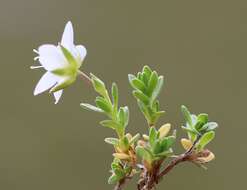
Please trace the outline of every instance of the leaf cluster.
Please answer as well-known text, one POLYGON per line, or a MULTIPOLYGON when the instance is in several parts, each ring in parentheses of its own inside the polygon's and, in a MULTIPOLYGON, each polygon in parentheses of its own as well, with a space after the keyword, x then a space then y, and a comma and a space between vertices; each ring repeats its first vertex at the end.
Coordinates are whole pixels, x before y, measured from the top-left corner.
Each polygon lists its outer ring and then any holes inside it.
POLYGON ((144 66, 142 72, 138 72, 137 76, 130 74, 128 76, 130 85, 133 87, 133 95, 137 100, 138 105, 140 109, 144 115, 149 125, 150 126, 155 125, 160 116, 164 114, 165 112, 160 110, 159 100, 158 102, 157 98, 162 88, 164 81, 164 77, 162 76, 158 76, 157 72, 156 71, 152 71, 148 66, 144 66))
POLYGON ((209 142, 213 140, 215 136, 215 132, 214 131, 218 126, 219 125, 215 122, 210 122, 208 116, 208 114, 203 113, 197 114, 199 115, 191 114, 190 112, 186 106, 182 105, 181 108, 185 121, 186 121, 185 126, 182 126, 183 129, 187 131, 188 136, 191 141, 193 142, 198 138, 200 138, 200 140, 197 144, 197 146, 198 150, 202 150, 209 142))
POLYGON ((91 105, 86 103, 81 103, 80 105, 85 109, 98 112, 103 113, 108 116, 109 119, 101 121, 100 123, 102 126, 110 128, 116 131, 119 137, 122 138, 124 137, 125 129, 128 124, 129 120, 129 110, 127 106, 122 107, 118 108, 118 97, 119 99, 118 88, 115 82, 112 84, 111 93, 111 99, 104 83, 104 82, 97 77, 91 73, 92 83, 95 90, 100 96, 96 97, 95 102, 96 106, 91 105))
POLYGON ((140 145, 136 147, 136 151, 138 156, 147 163, 152 165, 153 162, 158 160, 163 159, 172 155, 173 153, 172 146, 175 142, 176 138, 175 132, 170 136, 166 136, 166 134, 162 135, 161 130, 157 130, 153 127, 151 127, 149 131, 149 135, 148 136, 144 136, 148 142, 141 146, 140 145))
POLYGON ((131 167, 127 165, 123 165, 120 159, 115 158, 111 165, 111 172, 113 174, 109 177, 108 182, 110 184, 115 184, 131 173, 132 169, 131 167))

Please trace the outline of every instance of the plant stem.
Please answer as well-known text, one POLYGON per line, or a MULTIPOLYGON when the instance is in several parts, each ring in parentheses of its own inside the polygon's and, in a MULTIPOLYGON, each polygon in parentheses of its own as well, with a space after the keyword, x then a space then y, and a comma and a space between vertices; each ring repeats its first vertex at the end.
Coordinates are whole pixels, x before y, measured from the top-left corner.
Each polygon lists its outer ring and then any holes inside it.
POLYGON ((157 165, 154 169, 151 174, 145 175, 144 179, 139 182, 138 185, 138 190, 151 190, 156 187, 154 186, 159 183, 164 176, 171 171, 174 167, 180 163, 187 161, 192 161, 193 159, 193 153, 195 146, 200 139, 200 136, 198 136, 191 148, 184 153, 180 155, 174 159, 159 173, 160 168, 163 161, 159 163, 157 163, 157 165))
POLYGON ((198 136, 196 140, 194 142, 192 146, 189 150, 184 153, 180 155, 169 163, 165 168, 158 176, 158 181, 160 181, 163 176, 164 176, 168 173, 178 164, 185 161, 189 161, 190 160, 193 153, 193 151, 195 147, 195 146, 200 139, 200 136, 198 136))
POLYGON ((78 71, 78 76, 88 84, 91 86, 92 84, 91 78, 86 74, 83 72, 79 70, 78 71))

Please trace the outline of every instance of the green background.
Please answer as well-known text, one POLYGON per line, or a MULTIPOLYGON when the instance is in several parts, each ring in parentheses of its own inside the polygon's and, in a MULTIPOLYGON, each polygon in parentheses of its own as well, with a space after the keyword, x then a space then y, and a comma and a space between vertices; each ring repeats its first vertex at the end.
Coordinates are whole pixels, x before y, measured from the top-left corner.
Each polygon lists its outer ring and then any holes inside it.
MULTIPOLYGON (((209 147, 216 155, 216 160, 208 165, 208 172, 189 164, 183 164, 172 171, 161 184, 159 189, 182 189, 199 190, 215 189, 222 190, 245 189, 247 151, 246 146, 246 115, 247 25, 247 4, 245 0, 185 0, 152 0, 56 0, 0 0, 0 52, 1 57, 0 124, 0 190, 100 190, 112 189, 107 184, 112 148, 104 143, 102 139, 113 135, 112 131, 102 127, 97 123, 105 117, 95 113, 84 111, 79 106, 80 101, 92 103, 96 94, 82 81, 78 80, 74 85, 67 89, 58 105, 53 104, 53 98, 47 94, 34 97, 32 92, 43 71, 30 70, 35 54, 31 51, 43 43, 59 43, 66 21, 71 20, 74 25, 77 44, 83 44, 87 47, 88 53, 82 69, 88 73, 92 72, 104 80, 108 86, 115 80, 119 87, 121 105, 129 105, 131 114, 128 130, 133 133, 146 131, 146 124, 144 119, 136 107, 136 103, 130 92, 130 87, 127 80, 127 74, 139 71, 144 65, 148 65, 166 77, 166 82, 160 98, 162 106, 168 113, 162 118, 159 124, 170 121, 177 130, 180 138, 185 135, 179 128, 183 122, 179 105, 186 104, 193 113, 205 112, 209 113, 210 119, 219 123, 220 127, 217 131, 217 138, 209 147)), ((133 183, 125 189, 135 189, 133 183)), ((182 151, 179 145, 176 152, 182 151)))

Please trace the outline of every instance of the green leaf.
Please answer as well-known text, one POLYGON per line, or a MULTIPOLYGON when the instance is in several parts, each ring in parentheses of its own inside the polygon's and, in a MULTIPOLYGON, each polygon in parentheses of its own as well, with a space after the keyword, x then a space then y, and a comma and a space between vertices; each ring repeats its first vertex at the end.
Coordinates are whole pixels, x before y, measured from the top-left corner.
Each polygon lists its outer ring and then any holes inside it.
POLYGON ((111 120, 103 120, 105 121, 101 121, 100 124, 105 127, 111 128, 117 130, 122 127, 116 122, 111 120))
POLYGON ((130 145, 127 137, 125 135, 119 142, 119 147, 124 150, 128 150, 129 149, 129 145, 130 145))
POLYGON ((199 149, 201 149, 202 150, 209 142, 213 140, 215 136, 215 132, 214 131, 210 131, 206 133, 201 137, 201 138, 198 144, 199 149))
POLYGON ((137 146, 136 148, 136 152, 139 157, 150 162, 152 161, 152 157, 153 157, 151 153, 145 148, 141 146, 137 146))
POLYGON ((203 127, 204 123, 200 121, 198 121, 194 127, 194 129, 197 129, 195 130, 200 131, 201 128, 203 127))
POLYGON ((119 143, 119 140, 116 138, 105 138, 105 142, 109 144, 116 145, 120 144, 119 143))
POLYGON ((70 67, 56 69, 51 71, 53 74, 60 76, 75 76, 77 75, 77 71, 72 67, 68 66, 70 67))
POLYGON ((95 106, 85 103, 81 103, 80 106, 85 109, 91 111, 93 111, 102 113, 105 112, 101 109, 95 106))
POLYGON ((131 74, 128 74, 129 83, 131 83, 132 80, 136 78, 135 75, 131 74))
POLYGON ((118 165, 120 164, 113 161, 111 164, 111 168, 114 172, 115 169, 121 169, 120 165, 118 165))
POLYGON ((119 121, 121 125, 125 128, 128 124, 129 120, 129 110, 127 106, 123 107, 120 107, 118 115, 119 121))
POLYGON ((148 86, 149 78, 150 76, 146 73, 142 73, 141 81, 142 79, 142 82, 146 85, 144 86, 148 86))
POLYGON ((115 169, 114 172, 116 176, 118 176, 119 179, 123 178, 125 176, 125 172, 121 169, 115 169))
POLYGON ((186 127, 182 126, 182 129, 187 130, 185 131, 198 135, 200 134, 194 129, 193 129, 186 127))
POLYGON ((140 72, 137 73, 137 78, 140 80, 142 80, 142 73, 140 72))
POLYGON ((144 104, 148 105, 149 103, 149 97, 145 95, 145 94, 138 90, 134 90, 136 91, 133 91, 133 96, 144 103, 144 104))
POLYGON ((145 73, 149 79, 150 75, 151 77, 152 71, 149 66, 145 65, 143 68, 143 73, 145 73))
POLYGON ((181 110, 185 119, 188 124, 192 127, 192 122, 191 115, 189 111, 186 106, 182 105, 181 108, 181 110))
POLYGON ((129 143, 130 143, 130 145, 134 144, 139 140, 140 136, 139 132, 138 134, 137 134, 133 137, 131 139, 129 143))
POLYGON ((153 153, 155 154, 159 154, 158 153, 162 152, 162 148, 161 144, 159 140, 156 140, 153 145, 152 150, 153 148, 153 153))
POLYGON ((109 114, 113 113, 112 112, 112 108, 108 101, 101 97, 97 97, 95 101, 97 106, 98 107, 104 111, 105 112, 109 114))
MULTIPOLYGON (((191 114, 192 126, 196 126, 195 125, 197 122, 197 116, 195 114, 191 114)), ((190 125, 189 127, 191 127, 190 125)))
POLYGON ((108 184, 115 184, 120 180, 118 176, 114 174, 113 175, 109 177, 108 182, 108 184))
POLYGON ((149 96, 152 95, 153 92, 157 85, 158 81, 158 76, 156 71, 153 71, 150 77, 148 85, 148 94, 149 96))
POLYGON ((158 80, 158 83, 152 94, 151 101, 153 101, 157 98, 160 93, 161 90, 164 83, 164 77, 162 76, 160 76, 158 80))
POLYGON ((132 167, 130 166, 126 166, 126 168, 124 168, 125 175, 126 174, 130 174, 131 170, 132 172, 132 167))
POLYGON ((70 52, 70 51, 60 44, 59 45, 60 47, 63 53, 63 54, 67 60, 71 67, 76 69, 78 66, 76 65, 78 65, 76 60, 70 52))
POLYGON ((77 77, 68 77, 67 80, 66 80, 63 82, 59 84, 54 86, 50 91, 50 93, 53 93, 65 88, 69 86, 73 83, 75 82, 76 78, 77 77))
POLYGON ((104 82, 97 77, 91 73, 90 75, 91 75, 93 86, 96 92, 98 92, 98 93, 106 98, 108 95, 104 82))
POLYGON ((141 91, 144 92, 146 88, 144 83, 140 80, 136 78, 132 79, 133 80, 129 83, 133 86, 132 87, 141 91))
POLYGON ((175 136, 168 136, 170 137, 165 137, 161 142, 162 151, 166 151, 171 148, 171 147, 175 142, 176 139, 175 136))
POLYGON ((154 146, 154 144, 156 140, 157 136, 157 132, 155 128, 154 127, 150 127, 149 132, 149 142, 151 146, 154 146))
POLYGON ((168 149, 170 150, 167 150, 155 155, 157 157, 163 157, 161 158, 165 157, 168 157, 172 155, 173 155, 173 153, 172 149, 168 149))
POLYGON ((206 130, 204 131, 210 131, 215 130, 218 126, 219 125, 215 122, 209 122, 205 124, 201 129, 202 131, 206 130))
POLYGON ((202 113, 203 114, 199 114, 197 117, 197 121, 203 123, 203 125, 207 123, 208 121, 208 114, 202 113))
POLYGON ((138 103, 138 107, 139 107, 141 111, 144 115, 148 123, 150 123, 151 119, 151 117, 149 113, 149 111, 147 107, 144 103, 139 100, 136 102, 138 103))
POLYGON ((116 112, 118 108, 118 88, 115 82, 114 84, 113 82, 112 87, 112 95, 113 101, 114 111, 116 112))
POLYGON ((159 101, 157 99, 153 104, 153 109, 156 111, 154 112, 159 112, 160 108, 159 101))
POLYGON ((154 125, 155 125, 155 124, 162 115, 165 114, 165 111, 160 111, 153 113, 149 122, 149 124, 154 125))

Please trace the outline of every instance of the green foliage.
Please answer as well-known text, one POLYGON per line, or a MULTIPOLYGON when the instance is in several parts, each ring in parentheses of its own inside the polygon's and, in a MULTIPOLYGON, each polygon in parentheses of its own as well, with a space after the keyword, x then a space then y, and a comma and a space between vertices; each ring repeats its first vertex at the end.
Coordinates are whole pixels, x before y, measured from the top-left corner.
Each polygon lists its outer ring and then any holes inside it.
POLYGON ((132 145, 136 143, 140 138, 140 134, 139 133, 137 134, 133 137, 131 138, 129 144, 132 145))
POLYGON ((124 138, 125 129, 128 124, 129 120, 129 110, 127 106, 118 108, 118 101, 119 97, 117 84, 115 83, 112 84, 111 92, 112 98, 109 97, 109 94, 103 81, 99 79, 99 78, 92 74, 91 75, 92 83, 95 90, 100 96, 96 97, 95 104, 96 102, 96 106, 90 105, 91 104, 82 103, 80 104, 82 108, 89 110, 98 112, 103 113, 107 115, 109 119, 100 122, 101 125, 115 130, 120 138, 124 138))
POLYGON ((152 163, 152 162, 154 158, 152 152, 150 152, 150 150, 148 148, 140 146, 137 146, 136 148, 136 152, 139 157, 146 161, 150 163, 152 163))
POLYGON ((196 115, 190 113, 188 109, 188 108, 183 105, 182 104, 181 108, 184 118, 186 122, 185 126, 182 126, 183 129, 187 131, 188 135, 190 140, 195 141, 197 137, 201 137, 202 144, 201 147, 204 147, 208 142, 205 144, 205 139, 209 139, 208 134, 210 134, 210 137, 214 136, 214 134, 213 130, 215 130, 218 126, 219 125, 215 122, 209 122, 208 115, 209 114, 202 113, 196 116, 196 115), (203 142, 202 139, 203 139, 204 139, 203 142))
POLYGON ((60 44, 59 45, 60 47, 63 53, 63 54, 67 60, 70 65, 70 67, 76 69, 77 67, 77 62, 75 58, 73 56, 70 51, 60 44))
MULTIPOLYGON (((88 110, 105 114, 109 118, 100 122, 102 126, 112 129, 117 132, 118 138, 109 137, 105 138, 105 142, 113 146, 115 150, 114 156, 115 158, 111 165, 111 175, 108 180, 108 184, 115 184, 127 177, 133 176, 136 172, 135 168, 137 156, 141 158, 143 166, 147 171, 151 171, 155 164, 164 159, 173 156, 173 151, 172 147, 176 140, 176 131, 174 130, 173 134, 169 136, 166 136, 170 129, 170 124, 165 124, 158 130, 154 127, 159 118, 165 112, 160 110, 159 102, 157 99, 163 86, 164 80, 163 76, 158 76, 157 72, 152 70, 146 65, 141 72, 138 72, 136 76, 129 73, 129 82, 133 89, 133 96, 136 98, 138 106, 145 117, 149 126, 149 135, 143 135, 144 140, 137 141, 141 138, 139 133, 134 136, 129 134, 125 134, 126 128, 129 122, 129 110, 127 106, 119 106, 119 92, 116 83, 113 83, 111 87, 111 92, 109 93, 103 81, 91 73, 91 78, 92 84, 95 90, 99 95, 95 100, 95 106, 85 103, 81 103, 81 107, 88 110)), ((215 136, 214 130, 218 127, 217 123, 209 121, 208 114, 202 113, 197 115, 190 113, 187 107, 181 105, 181 110, 185 120, 185 125, 181 127, 187 132, 189 139, 184 139, 182 146, 187 147, 192 146, 192 144, 197 138, 198 142, 194 146, 194 147, 198 154, 204 151, 205 146, 213 140, 215 136)), ((206 158, 201 158, 201 160, 206 160, 206 158)))
POLYGON ((112 175, 109 177, 108 182, 110 184, 115 184, 122 179, 131 172, 131 167, 126 165, 124 166, 121 162, 120 160, 115 158, 112 163, 111 166, 111 171, 112 175))
POLYGON ((105 142, 109 144, 117 146, 119 143, 119 139, 115 138, 105 138, 105 142))
POLYGON ((172 148, 171 148, 175 142, 176 136, 175 138, 175 134, 174 134, 170 136, 160 137, 160 132, 155 129, 154 127, 150 127, 148 139, 148 142, 145 147, 141 146, 137 146, 136 149, 138 156, 150 163, 151 163, 156 160, 158 160, 171 156, 173 152, 172 148))
POLYGON ((205 146, 213 140, 215 136, 215 132, 214 131, 210 131, 205 133, 204 133, 201 138, 198 144, 197 143, 197 147, 199 150, 203 150, 205 146))
POLYGON ((144 66, 143 70, 137 74, 137 76, 130 74, 128 76, 130 85, 133 87, 133 95, 137 100, 138 105, 140 109, 144 115, 149 125, 150 126, 155 125, 160 116, 164 114, 165 112, 159 110, 159 102, 157 98, 162 88, 164 81, 164 80, 163 76, 158 76, 157 72, 156 71, 152 71, 148 66, 144 66))

